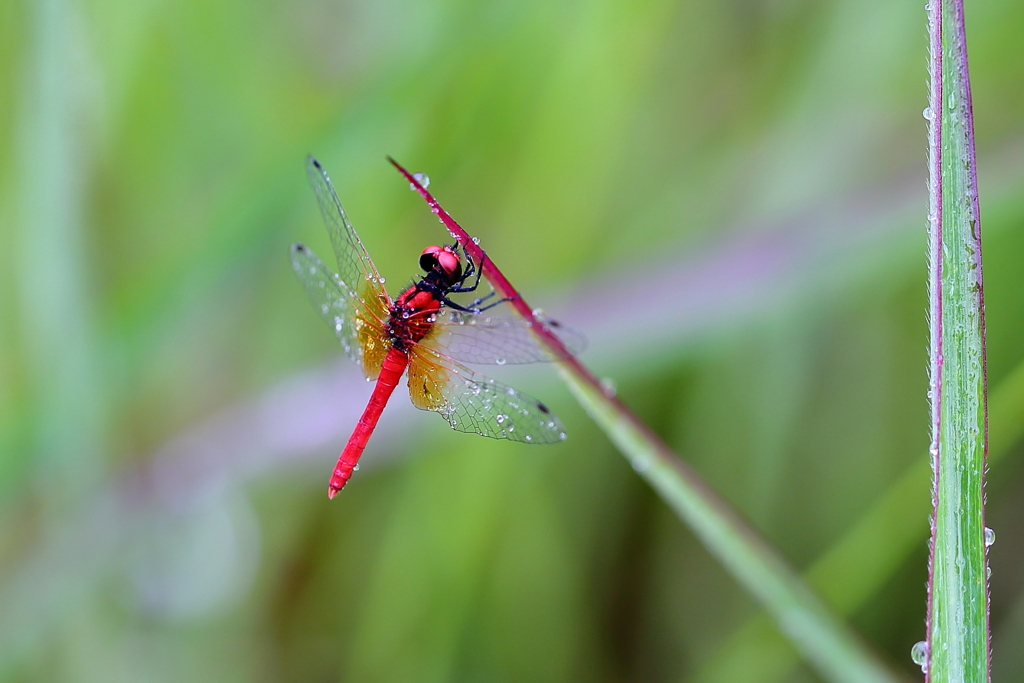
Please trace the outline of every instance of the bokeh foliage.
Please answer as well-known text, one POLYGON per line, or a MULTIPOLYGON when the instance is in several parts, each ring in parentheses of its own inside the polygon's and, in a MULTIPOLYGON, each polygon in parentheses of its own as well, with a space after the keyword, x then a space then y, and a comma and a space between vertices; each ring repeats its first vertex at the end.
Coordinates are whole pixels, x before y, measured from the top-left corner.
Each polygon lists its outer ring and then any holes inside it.
MULTIPOLYGON (((756 650, 730 660, 729 640, 758 610, 641 482, 555 382, 536 372, 508 378, 558 409, 571 433, 567 444, 541 451, 448 433, 441 422, 396 409, 380 428, 402 433, 406 419, 421 433, 371 441, 367 467, 335 502, 326 504, 326 476, 340 441, 270 467, 245 469, 246 453, 210 453, 243 464, 236 476, 194 483, 194 495, 88 527, 100 532, 57 543, 170 440, 339 355, 289 271, 286 246, 297 239, 329 252, 301 166, 308 151, 323 159, 378 267, 395 289, 411 274, 419 250, 445 235, 382 158, 387 154, 431 175, 437 195, 536 305, 565 292, 561 313, 594 339, 594 369, 614 377, 621 395, 800 568, 822 556, 927 449, 925 285, 925 17, 922 5, 885 2, 294 2, 12 2, 0 6, 0 399, 0 606, 24 599, 30 610, 0 610, 0 678, 15 681, 320 681, 541 681, 714 680, 729 660, 732 680, 768 680, 756 650), (658 284, 701 267, 703 254, 728 265, 676 295, 658 284), (600 306, 608 291, 647 282, 628 305, 600 306), (646 292, 664 302, 634 324, 646 292), (53 605, 53 577, 72 577, 53 605)), ((990 377, 994 388, 1022 361, 1024 218, 1024 56, 1018 46, 1024 7, 1009 0, 967 4, 986 259, 990 377)), ((1024 681, 1024 583, 1019 576, 1024 481, 1015 444, 989 481, 995 677, 1024 681)), ((924 635, 927 495, 915 517, 890 523, 921 526, 920 542, 852 615, 853 624, 898 668, 914 675, 909 646, 924 635)), ((780 680, 816 680, 807 669, 786 669, 780 680)), ((348 383, 357 404, 369 387, 348 383)))

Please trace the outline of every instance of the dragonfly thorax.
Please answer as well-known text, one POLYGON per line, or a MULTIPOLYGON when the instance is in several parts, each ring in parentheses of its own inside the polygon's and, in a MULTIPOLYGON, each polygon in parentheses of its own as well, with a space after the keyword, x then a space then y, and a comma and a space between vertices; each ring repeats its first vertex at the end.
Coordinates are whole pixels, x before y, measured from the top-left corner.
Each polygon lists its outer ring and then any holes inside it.
POLYGON ((439 295, 432 289, 424 288, 422 282, 410 287, 396 299, 390 310, 386 330, 395 348, 404 351, 413 343, 421 341, 429 334, 436 319, 436 315, 441 306, 439 295))
POLYGON ((456 289, 465 278, 456 246, 429 246, 420 255, 420 265, 426 272, 420 279, 396 298, 390 310, 386 330, 394 347, 405 352, 411 344, 421 341, 430 333, 439 310, 447 301, 447 295, 456 289))

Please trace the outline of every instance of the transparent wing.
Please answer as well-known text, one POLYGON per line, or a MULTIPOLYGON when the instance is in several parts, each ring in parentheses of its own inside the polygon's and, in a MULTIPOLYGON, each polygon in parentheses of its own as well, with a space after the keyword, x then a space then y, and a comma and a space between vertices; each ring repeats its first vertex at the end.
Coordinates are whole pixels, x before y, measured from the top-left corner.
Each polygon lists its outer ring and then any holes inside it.
POLYGON ((312 251, 300 244, 294 244, 291 250, 292 266, 314 306, 338 337, 347 355, 362 366, 367 377, 376 378, 390 344, 384 325, 391 303, 386 291, 376 282, 364 281, 360 292, 354 293, 342 283, 338 275, 330 271, 312 251))
POLYGON ((376 285, 382 285, 384 281, 379 275, 372 261, 347 216, 326 172, 318 161, 311 154, 307 159, 307 174, 321 211, 326 228, 329 234, 338 264, 338 273, 342 286, 348 288, 351 294, 356 295, 365 282, 371 282, 376 285))
MULTIPOLYGON (((531 323, 517 316, 492 316, 485 313, 477 314, 449 309, 444 309, 438 313, 430 334, 421 343, 440 352, 444 356, 460 361, 475 364, 520 364, 553 360, 535 340, 531 328, 531 323)), ((553 320, 542 320, 543 324, 560 339, 571 353, 577 354, 585 348, 586 340, 582 334, 553 320)))
POLYGON ((412 402, 418 409, 439 412, 455 430, 479 435, 528 443, 558 443, 567 437, 559 419, 541 402, 504 384, 478 374, 463 366, 443 358, 428 348, 418 344, 411 347, 408 380, 412 402))

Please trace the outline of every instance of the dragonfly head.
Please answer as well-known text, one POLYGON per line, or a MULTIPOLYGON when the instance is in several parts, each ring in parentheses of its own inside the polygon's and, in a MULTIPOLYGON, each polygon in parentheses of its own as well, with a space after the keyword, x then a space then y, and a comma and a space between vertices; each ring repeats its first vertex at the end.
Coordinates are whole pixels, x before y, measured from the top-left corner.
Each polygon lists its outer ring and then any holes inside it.
POLYGON ((420 267, 427 273, 436 271, 444 275, 449 284, 455 284, 460 280, 462 273, 461 261, 455 246, 438 246, 434 245, 426 248, 422 253, 419 260, 420 267))

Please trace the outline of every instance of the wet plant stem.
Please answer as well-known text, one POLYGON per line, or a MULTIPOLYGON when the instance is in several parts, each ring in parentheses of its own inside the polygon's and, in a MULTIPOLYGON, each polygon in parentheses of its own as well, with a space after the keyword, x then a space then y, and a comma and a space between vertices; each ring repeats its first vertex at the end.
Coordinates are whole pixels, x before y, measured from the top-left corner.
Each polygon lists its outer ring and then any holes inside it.
POLYGON ((927 637, 923 650, 916 653, 928 681, 982 683, 990 679, 987 549, 984 510, 984 477, 988 444, 985 326, 980 227, 972 110, 962 0, 931 0, 929 7, 930 95, 925 117, 929 122, 929 198, 930 397, 932 424, 933 507, 930 548, 927 637))
POLYGON ((500 297, 509 298, 511 307, 531 324, 538 341, 558 360, 562 376, 587 411, 639 473, 735 577, 772 615, 779 628, 827 680, 839 682, 893 681, 897 680, 844 622, 836 618, 778 553, 735 510, 719 496, 584 366, 545 325, 491 260, 413 175, 393 160, 389 159, 422 197, 473 261, 482 265, 483 273, 500 297))

